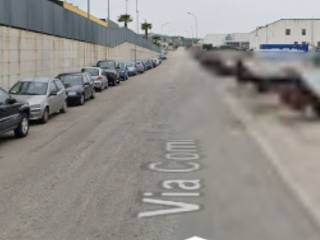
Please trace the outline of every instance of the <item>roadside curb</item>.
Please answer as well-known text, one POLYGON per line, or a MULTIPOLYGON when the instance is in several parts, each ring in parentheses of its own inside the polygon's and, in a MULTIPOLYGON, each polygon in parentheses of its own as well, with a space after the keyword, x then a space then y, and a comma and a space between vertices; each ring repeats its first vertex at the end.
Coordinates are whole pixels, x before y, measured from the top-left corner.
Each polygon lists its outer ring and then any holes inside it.
MULTIPOLYGON (((320 212, 316 209, 315 204, 312 199, 303 189, 292 177, 286 166, 284 166, 276 153, 273 149, 271 145, 265 137, 262 131, 256 127, 254 125, 255 120, 245 108, 239 104, 236 98, 234 97, 224 89, 222 89, 223 96, 222 100, 229 108, 232 113, 236 117, 247 126, 247 130, 248 134, 256 140, 261 149, 267 156, 284 182, 289 188, 301 203, 311 217, 314 221, 320 228, 320 212)), ((221 92, 217 93, 221 95, 221 92)))

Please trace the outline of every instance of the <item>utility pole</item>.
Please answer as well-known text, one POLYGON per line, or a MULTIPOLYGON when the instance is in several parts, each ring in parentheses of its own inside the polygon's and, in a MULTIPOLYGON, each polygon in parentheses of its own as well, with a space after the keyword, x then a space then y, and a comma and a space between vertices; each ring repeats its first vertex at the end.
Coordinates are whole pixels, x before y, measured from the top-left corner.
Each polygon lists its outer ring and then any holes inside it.
POLYGON ((111 19, 110 12, 110 0, 108 0, 108 27, 110 23, 110 17, 111 19))
POLYGON ((91 16, 90 10, 91 12, 90 5, 90 0, 87 0, 87 9, 88 19, 90 19, 90 14, 91 16))
POLYGON ((128 14, 128 0, 126 0, 126 14, 128 14))
POLYGON ((165 27, 171 23, 169 22, 167 22, 161 25, 161 35, 164 35, 164 27, 165 27))
POLYGON ((135 44, 135 48, 134 52, 135 50, 134 56, 135 64, 137 61, 137 44, 139 37, 139 28, 140 30, 139 21, 139 4, 138 0, 136 0, 136 29, 137 27, 136 31, 137 37, 136 41, 137 40, 135 44))
POLYGON ((198 39, 198 19, 196 15, 191 12, 186 13, 190 15, 194 18, 195 24, 195 29, 196 35, 196 39, 198 39))

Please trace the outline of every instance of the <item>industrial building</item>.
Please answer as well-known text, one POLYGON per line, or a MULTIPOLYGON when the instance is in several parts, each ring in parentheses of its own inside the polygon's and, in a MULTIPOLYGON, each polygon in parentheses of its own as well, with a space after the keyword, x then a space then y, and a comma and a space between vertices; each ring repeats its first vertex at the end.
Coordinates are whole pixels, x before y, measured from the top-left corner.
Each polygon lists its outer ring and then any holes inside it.
POLYGON ((320 48, 320 19, 298 19, 292 18, 290 19, 281 19, 272 23, 259 27, 248 33, 217 34, 211 34, 206 36, 204 40, 204 44, 212 44, 213 47, 229 46, 237 48, 246 49, 258 50, 264 45, 307 45, 309 50, 315 50, 320 48))
POLYGON ((218 47, 227 46, 235 48, 248 49, 250 48, 250 33, 233 33, 231 34, 211 34, 207 35, 204 39, 204 44, 210 44, 214 47, 218 47))

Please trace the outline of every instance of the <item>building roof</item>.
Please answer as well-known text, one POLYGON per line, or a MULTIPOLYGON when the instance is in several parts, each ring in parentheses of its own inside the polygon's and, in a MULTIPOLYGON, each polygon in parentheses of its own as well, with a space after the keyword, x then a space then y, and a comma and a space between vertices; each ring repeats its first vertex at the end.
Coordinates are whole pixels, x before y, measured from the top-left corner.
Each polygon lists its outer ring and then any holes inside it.
POLYGON ((275 21, 270 23, 263 26, 259 26, 254 30, 250 32, 255 32, 257 30, 268 27, 271 25, 275 24, 282 21, 313 21, 311 20, 316 21, 320 21, 320 18, 283 18, 279 19, 275 21))

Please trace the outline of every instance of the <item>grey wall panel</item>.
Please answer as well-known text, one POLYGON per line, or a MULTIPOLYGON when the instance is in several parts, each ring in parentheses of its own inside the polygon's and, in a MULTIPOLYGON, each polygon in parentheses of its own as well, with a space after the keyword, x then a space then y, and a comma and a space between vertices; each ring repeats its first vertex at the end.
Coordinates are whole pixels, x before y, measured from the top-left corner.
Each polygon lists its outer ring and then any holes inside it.
MULTIPOLYGON (((44 16, 43 11, 44 4, 43 1, 35 0, 27 0, 26 10, 27 14, 28 17, 26 18, 28 19, 27 24, 27 29, 29 29, 33 31, 42 32, 44 31, 43 26, 43 20, 44 16)), ((20 4, 25 1, 18 0, 19 4, 12 4, 13 10, 16 8, 23 5, 20 4)), ((15 14, 13 18, 17 18, 15 14)))
POLYGON ((114 47, 127 41, 145 48, 156 51, 161 51, 155 45, 128 29, 120 28, 113 21, 108 29, 84 17, 80 16, 65 9, 60 5, 48 0, 0 0, 0 24, 15 27, 21 28, 32 31, 40 32, 70 39, 74 39, 91 43, 114 47))
POLYGON ((27 9, 27 2, 18 0, 11 0, 11 4, 12 6, 16 6, 15 8, 11 7, 8 12, 9 12, 10 16, 12 16, 10 19, 11 24, 16 27, 23 28, 24 28, 25 25, 28 19, 28 11, 24 10, 27 9))
POLYGON ((54 35, 54 18, 55 20, 54 11, 54 7, 55 5, 48 1, 44 1, 43 4, 42 13, 43 11, 43 19, 42 23, 43 27, 43 31, 47 32, 46 33, 54 35))
POLYGON ((11 9, 12 9, 11 5, 11 1, 5 0, 0 0, 0 24, 7 25, 9 25, 11 22, 11 9))

